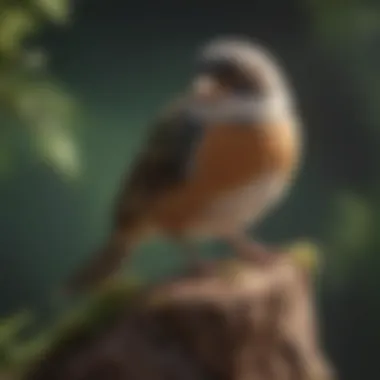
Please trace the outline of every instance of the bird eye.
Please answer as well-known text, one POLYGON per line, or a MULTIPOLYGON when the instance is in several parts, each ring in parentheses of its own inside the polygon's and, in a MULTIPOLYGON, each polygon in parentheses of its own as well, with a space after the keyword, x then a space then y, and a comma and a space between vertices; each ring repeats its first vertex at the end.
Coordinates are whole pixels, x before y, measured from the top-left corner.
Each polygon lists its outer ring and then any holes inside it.
POLYGON ((197 72, 203 74, 210 74, 214 76, 218 76, 222 77, 225 76, 229 76, 234 70, 233 65, 227 62, 216 60, 208 60, 206 61, 201 61, 197 66, 197 72))
POLYGON ((252 79, 244 70, 243 66, 239 65, 235 62, 227 60, 208 60, 199 63, 197 70, 197 74, 209 75, 216 79, 219 84, 224 87, 230 89, 235 93, 244 94, 256 92, 257 88, 256 89, 257 83, 253 83, 252 79))

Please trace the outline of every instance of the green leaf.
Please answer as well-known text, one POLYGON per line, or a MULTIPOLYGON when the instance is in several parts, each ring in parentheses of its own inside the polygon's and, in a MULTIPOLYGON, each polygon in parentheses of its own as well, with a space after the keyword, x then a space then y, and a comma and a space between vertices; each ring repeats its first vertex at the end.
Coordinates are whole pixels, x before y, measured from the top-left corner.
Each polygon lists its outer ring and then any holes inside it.
POLYGON ((370 252, 370 246, 374 230, 374 214, 370 203, 360 197, 350 194, 339 194, 336 200, 332 215, 331 222, 328 226, 327 251, 325 256, 326 266, 331 283, 330 286, 343 286, 350 277, 356 265, 363 260, 367 259, 370 252))
POLYGON ((338 246, 347 253, 360 252, 370 240, 371 234, 372 236, 373 217, 370 206, 365 200, 359 197, 348 194, 340 195, 336 202, 337 206, 336 211, 335 223, 332 227, 333 234, 336 245, 338 246))
POLYGON ((46 127, 40 128, 38 133, 34 135, 35 145, 38 154, 45 164, 49 166, 54 170, 61 174, 66 178, 72 180, 78 178, 81 172, 81 162, 79 150, 76 142, 72 135, 70 130, 59 125, 54 125, 54 121, 51 121, 46 127))
POLYGON ((26 81, 13 86, 13 93, 10 97, 15 114, 24 122, 27 128, 32 146, 40 160, 41 160, 66 179, 72 180, 78 178, 81 173, 81 159, 78 145, 71 127, 74 110, 74 105, 69 97, 57 86, 50 82, 42 81, 26 81))
POLYGON ((32 317, 31 313, 24 311, 26 312, 21 312, 13 316, 7 318, 0 321, 0 348, 3 348, 12 343, 17 339, 21 331, 31 323, 32 317))
POLYGON ((345 1, 347 2, 313 0, 307 2, 308 9, 313 19, 314 28, 317 34, 321 37, 325 44, 329 45, 334 44, 334 49, 347 49, 351 50, 359 46, 380 30, 379 23, 380 10, 373 7, 369 7, 359 1, 345 1))
POLYGON ((68 19, 70 15, 70 2, 67 0, 33 0, 36 6, 48 19, 59 24, 65 23, 68 19))
POLYGON ((0 16, 0 52, 7 55, 13 55, 19 52, 24 38, 36 31, 37 27, 36 21, 32 13, 27 10, 20 7, 11 7, 13 8, 3 9, 0 16))

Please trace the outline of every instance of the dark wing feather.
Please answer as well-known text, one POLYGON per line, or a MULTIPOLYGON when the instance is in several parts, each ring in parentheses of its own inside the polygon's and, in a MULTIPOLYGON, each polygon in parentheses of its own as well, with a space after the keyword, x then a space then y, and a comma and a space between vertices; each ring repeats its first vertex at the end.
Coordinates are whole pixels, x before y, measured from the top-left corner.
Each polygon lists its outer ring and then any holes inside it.
POLYGON ((145 147, 138 157, 118 199, 116 214, 116 225, 126 225, 136 221, 159 195, 183 181, 188 177, 194 162, 195 151, 199 141, 202 137, 204 128, 202 124, 186 116, 186 100, 182 100, 172 106, 158 118, 153 127, 145 147))

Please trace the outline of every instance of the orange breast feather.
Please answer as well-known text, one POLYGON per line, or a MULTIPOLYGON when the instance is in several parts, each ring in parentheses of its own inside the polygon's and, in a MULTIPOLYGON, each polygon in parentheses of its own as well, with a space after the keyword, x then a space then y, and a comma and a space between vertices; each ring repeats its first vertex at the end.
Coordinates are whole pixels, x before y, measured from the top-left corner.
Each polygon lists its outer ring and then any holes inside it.
POLYGON ((153 217, 161 227, 175 231, 183 228, 212 201, 220 195, 268 174, 278 172, 286 176, 290 175, 295 165, 296 159, 296 147, 295 142, 287 131, 289 128, 281 126, 246 127, 229 125, 218 125, 208 129, 198 149, 196 156, 195 168, 188 181, 178 186, 160 199, 157 203, 153 217))

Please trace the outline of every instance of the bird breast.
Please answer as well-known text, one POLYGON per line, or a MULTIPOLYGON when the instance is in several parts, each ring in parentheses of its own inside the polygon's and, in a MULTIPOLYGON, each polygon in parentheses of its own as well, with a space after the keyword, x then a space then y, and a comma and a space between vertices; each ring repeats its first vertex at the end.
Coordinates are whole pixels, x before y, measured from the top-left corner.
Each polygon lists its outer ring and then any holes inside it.
POLYGON ((199 147, 196 158, 196 167, 194 171, 194 181, 201 183, 211 191, 232 189, 250 183, 253 179, 265 178, 270 174, 275 174, 287 178, 294 170, 298 163, 300 143, 299 136, 295 123, 287 121, 279 123, 269 123, 254 125, 216 125, 208 129, 199 147))
POLYGON ((278 123, 257 125, 251 128, 243 128, 238 126, 228 125, 215 126, 207 133, 199 150, 197 158, 198 164, 195 181, 203 189, 198 191, 204 194, 209 201, 202 211, 202 215, 197 222, 197 235, 202 234, 202 229, 206 234, 223 234, 235 229, 243 228, 261 217, 284 196, 298 167, 300 146, 300 140, 296 125, 286 121, 286 123, 278 123))
POLYGON ((297 168, 299 160, 300 138, 297 123, 291 117, 271 120, 259 123, 235 123, 225 122, 215 123, 205 128, 205 132, 196 150, 191 172, 188 179, 180 185, 160 198, 155 209, 153 218, 157 224, 166 230, 185 230, 192 235, 220 235, 223 231, 241 227, 252 222, 261 215, 285 193, 297 168))

